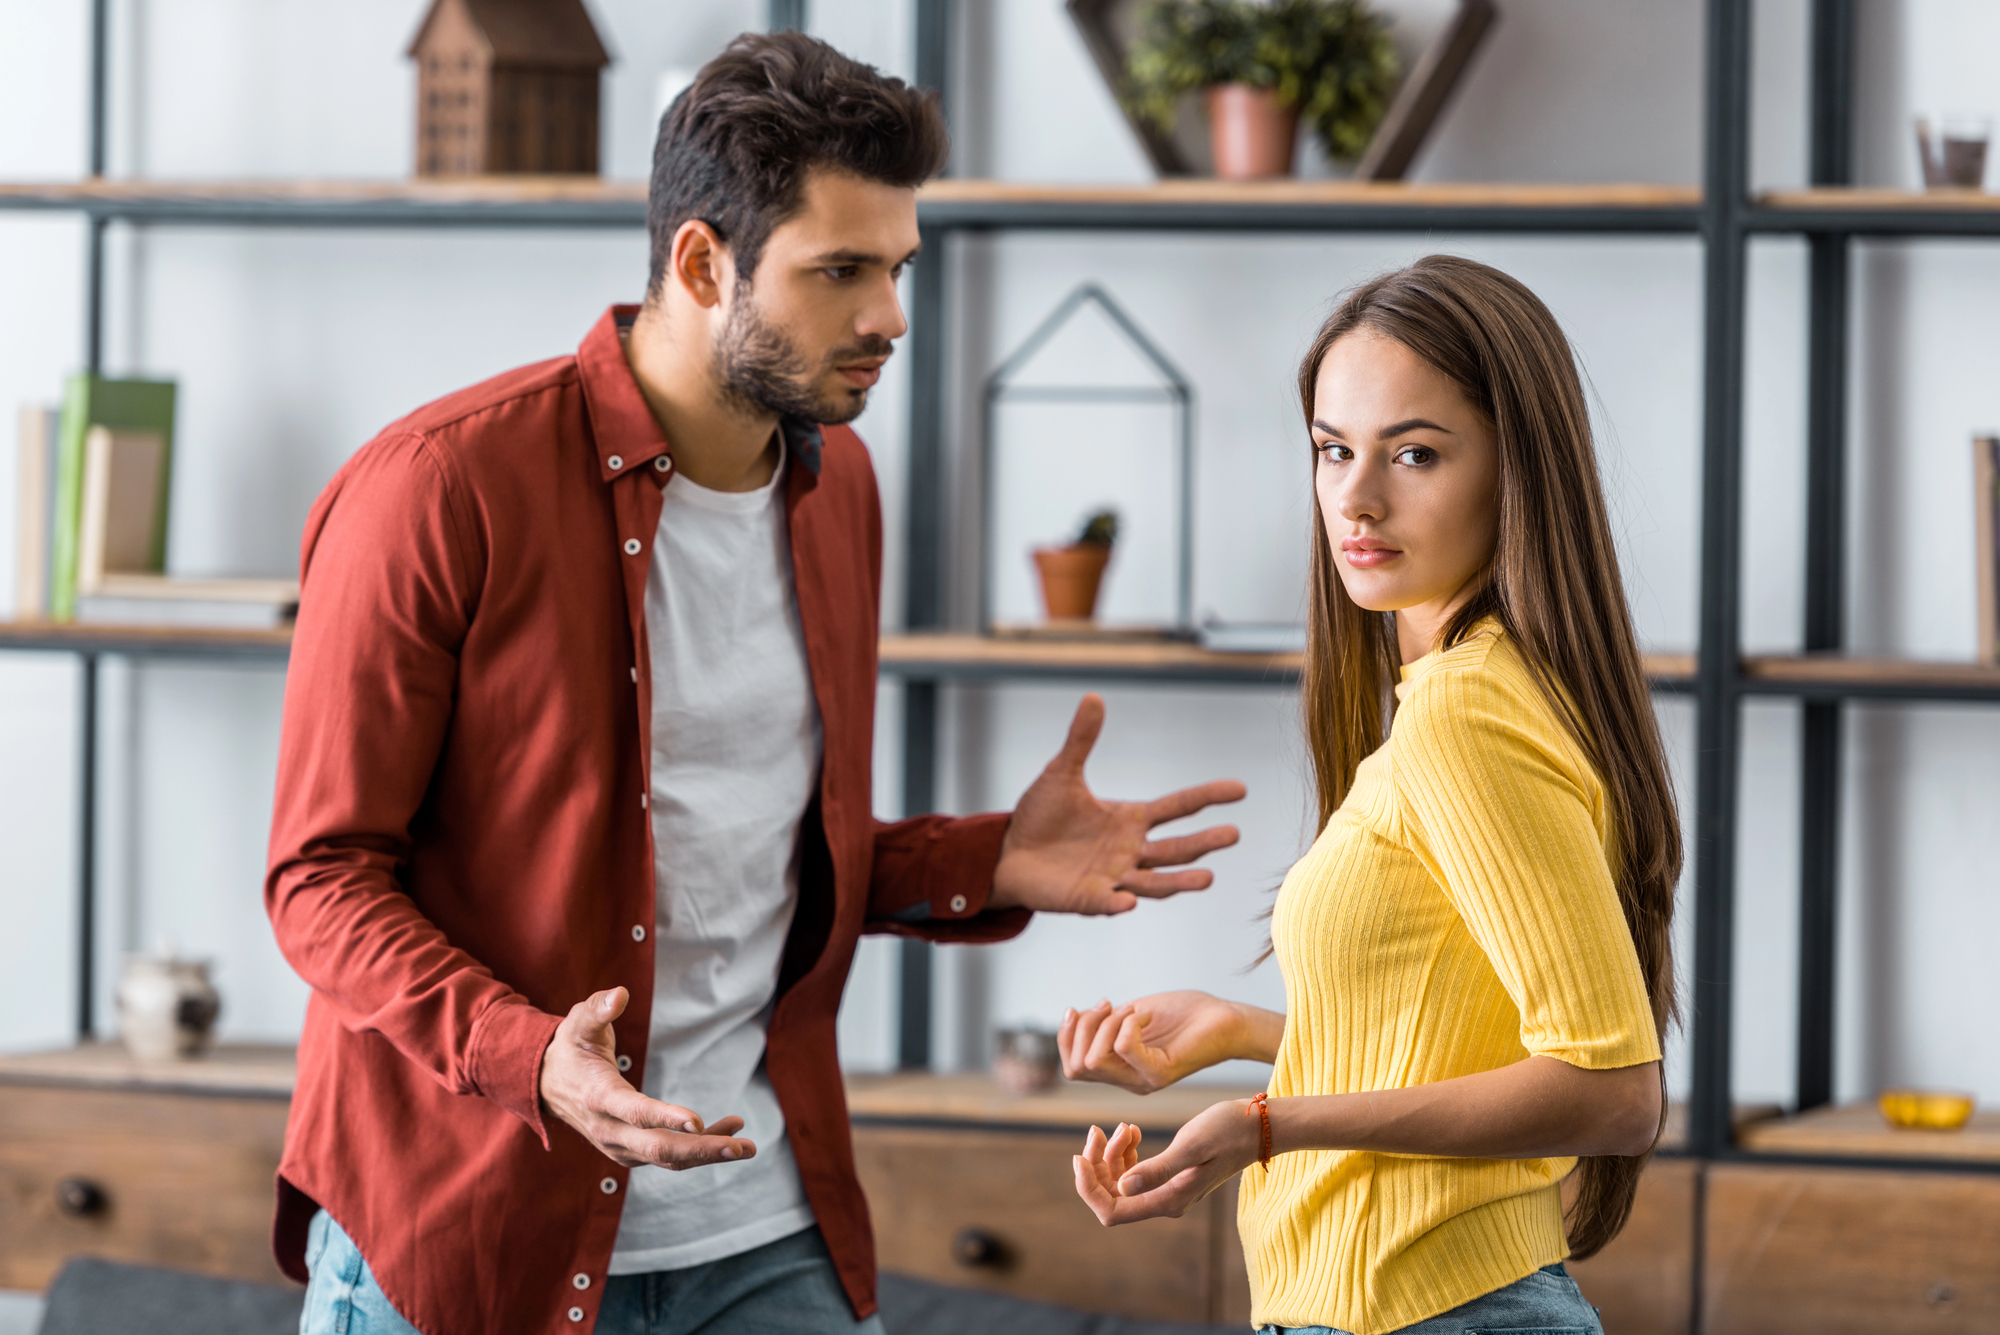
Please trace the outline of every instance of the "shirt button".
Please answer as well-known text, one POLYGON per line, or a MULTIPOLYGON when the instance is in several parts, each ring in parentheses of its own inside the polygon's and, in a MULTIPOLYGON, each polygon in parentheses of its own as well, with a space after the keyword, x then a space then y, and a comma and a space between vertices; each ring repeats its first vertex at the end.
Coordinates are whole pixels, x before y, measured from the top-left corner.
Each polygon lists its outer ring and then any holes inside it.
POLYGON ((636 555, 640 553, 642 546, 639 540, 635 538, 630 538, 625 541, 623 545, 624 552, 628 555, 636 555))
POLYGON ((949 903, 949 907, 952 913, 962 913, 966 911, 968 901, 963 894, 953 895, 949 903))
POLYGON ((608 457, 607 462, 608 467, 614 471, 622 469, 624 461, 621 456, 615 454, 608 457))
POLYGON ((665 454, 655 457, 654 464, 656 470, 664 474, 672 471, 673 463, 670 457, 665 454))
POLYGON ((638 680, 638 674, 635 666, 630 668, 630 673, 631 681, 636 684, 638 680))
POLYGON ((642 809, 647 809, 649 806, 649 798, 648 794, 642 792, 641 797, 641 803, 642 809))
POLYGON ((572 1306, 567 1313, 568 1319, 572 1322, 581 1322, 584 1318, 585 1314, 582 1308, 578 1306, 572 1306))
POLYGON ((604 1194, 615 1194, 618 1189, 618 1181, 612 1177, 604 1177, 600 1183, 600 1191, 604 1194))
POLYGON ((631 933, 632 939, 636 942, 644 942, 646 935, 646 928, 642 925, 634 925, 631 929, 631 933))
POLYGON ((573 1276, 572 1283, 577 1290, 584 1290, 589 1288, 591 1281, 589 1276, 584 1273, 579 1273, 573 1276))
POLYGON ((621 1072, 629 1072, 632 1065, 632 1060, 629 1055, 621 1054, 616 1057, 617 1069, 621 1072))

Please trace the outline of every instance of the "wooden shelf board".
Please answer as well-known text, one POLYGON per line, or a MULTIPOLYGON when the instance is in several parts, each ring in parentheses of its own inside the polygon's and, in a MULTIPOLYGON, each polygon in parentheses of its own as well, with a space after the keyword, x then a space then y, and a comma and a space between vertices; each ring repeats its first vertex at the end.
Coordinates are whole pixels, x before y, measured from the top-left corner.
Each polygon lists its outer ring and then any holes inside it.
POLYGON ((454 204, 512 204, 606 202, 645 204, 648 185, 642 181, 610 181, 588 176, 504 176, 421 177, 405 180, 311 179, 179 180, 150 178, 92 179, 62 182, 0 184, 0 203, 11 200, 80 206, 95 203, 129 204, 138 202, 336 204, 395 202, 454 204))
POLYGON ((292 629, 254 630, 175 626, 142 626, 65 623, 46 621, 0 621, 0 649, 11 648, 146 654, 240 654, 281 656, 290 646, 292 629))
MULTIPOLYGON (((884 634, 880 642, 880 663, 885 674, 921 678, 1090 678, 1284 685, 1296 683, 1304 657, 1298 653, 1256 654, 1217 653, 1186 642, 1108 638, 1103 640, 996 637, 965 633, 884 634)), ((1755 656, 1744 659, 1744 678, 1751 683, 1845 691, 1990 693, 2000 699, 2000 667, 1974 663, 1851 658, 1835 655, 1755 656)), ((291 629, 253 630, 0 621, 0 648, 141 654, 282 657, 292 643, 291 629)), ((1685 688, 1693 682, 1697 662, 1692 654, 1650 654, 1642 660, 1649 679, 1666 689, 1685 688)))
POLYGON ((296 1083, 296 1049, 289 1045, 221 1044, 203 1057, 160 1063, 137 1062, 119 1042, 95 1042, 57 1051, 0 1056, 0 1082, 289 1097, 296 1083))
POLYGON ((1898 1128, 1886 1122, 1873 1102, 1824 1107, 1792 1117, 1755 1123, 1739 1130, 1737 1140, 1740 1148, 1759 1152, 1836 1157, 1942 1159, 2000 1162, 2000 1110, 1976 1112, 1967 1126, 1957 1131, 1929 1131, 1898 1128))
POLYGON ((1783 210, 1870 210, 1913 212, 1960 212, 1970 210, 2000 211, 2000 195, 1972 190, 1913 191, 1876 188, 1814 188, 1766 192, 1756 202, 1767 208, 1783 210))
MULTIPOLYGON (((1258 654, 1217 653, 1182 641, 1137 642, 1112 638, 1100 641, 993 637, 966 633, 885 634, 880 643, 880 660, 885 673, 914 676, 1004 677, 1008 675, 1149 677, 1172 681, 1213 679, 1288 684, 1296 681, 1303 663, 1302 653, 1258 654)), ((1691 680, 1695 669, 1694 655, 1650 655, 1645 658, 1646 672, 1656 681, 1675 683, 1691 680)))
POLYGON ((1702 193, 1698 187, 1650 184, 1465 183, 1395 183, 1292 179, 1245 182, 1187 178, 1124 185, 1031 183, 987 180, 943 179, 924 186, 919 198, 926 203, 953 204, 1166 205, 1170 204, 1323 205, 1391 207, 1566 209, 1587 208, 1682 209, 1699 207, 1702 193))
POLYGON ((1014 673, 1034 675, 1115 675, 1187 679, 1212 675, 1246 680, 1267 679, 1276 685, 1295 681, 1303 661, 1300 654, 1219 654, 1185 642, 1112 640, 1097 641, 991 637, 974 634, 933 634, 884 635, 879 645, 882 670, 903 675, 1005 676, 1014 673))
POLYGON ((1928 689, 1937 688, 1990 688, 2000 693, 2000 666, 1976 663, 1862 658, 1828 654, 1792 656, 1755 656, 1744 659, 1744 674, 1747 680, 1817 685, 1928 689))
MULTIPOLYGON (((948 179, 928 183, 918 195, 923 203, 1106 205, 1162 204, 1325 205, 1393 207, 1568 209, 1586 208, 1685 209, 1701 205, 1699 187, 1640 183, 1390 183, 1326 180, 1222 181, 1202 178, 1127 184, 1074 184, 948 179)), ((76 205, 154 201, 278 202, 304 204, 381 202, 510 204, 600 202, 645 203, 647 182, 579 176, 488 175, 397 180, 343 179, 179 180, 149 178, 0 183, 0 200, 76 205)))

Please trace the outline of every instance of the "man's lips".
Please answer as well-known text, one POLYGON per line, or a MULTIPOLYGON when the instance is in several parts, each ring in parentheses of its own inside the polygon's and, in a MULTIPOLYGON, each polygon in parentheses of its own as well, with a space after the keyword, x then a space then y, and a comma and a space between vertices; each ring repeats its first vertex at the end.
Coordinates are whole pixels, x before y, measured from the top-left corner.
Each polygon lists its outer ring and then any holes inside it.
POLYGON ((1351 537, 1341 540, 1341 551, 1349 566, 1363 569, 1380 567, 1389 563, 1403 554, 1400 549, 1395 548, 1377 539, 1362 537, 1351 537))
POLYGON ((863 389, 873 386, 879 379, 883 361, 873 360, 836 367, 837 372, 852 386, 863 389))

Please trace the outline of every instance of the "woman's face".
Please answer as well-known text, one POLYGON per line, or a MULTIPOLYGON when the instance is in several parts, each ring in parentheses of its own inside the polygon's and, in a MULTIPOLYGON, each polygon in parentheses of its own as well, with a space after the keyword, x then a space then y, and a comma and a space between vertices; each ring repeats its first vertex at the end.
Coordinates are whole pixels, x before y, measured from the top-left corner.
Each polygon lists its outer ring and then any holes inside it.
POLYGON ((1333 560, 1349 597, 1363 609, 1398 612, 1399 639, 1406 661, 1435 647, 1436 636, 1467 586, 1490 560, 1496 543, 1498 462, 1492 427, 1447 378, 1398 341, 1362 329, 1339 339, 1324 356, 1315 384, 1311 434, 1316 451, 1315 486, 1333 560))

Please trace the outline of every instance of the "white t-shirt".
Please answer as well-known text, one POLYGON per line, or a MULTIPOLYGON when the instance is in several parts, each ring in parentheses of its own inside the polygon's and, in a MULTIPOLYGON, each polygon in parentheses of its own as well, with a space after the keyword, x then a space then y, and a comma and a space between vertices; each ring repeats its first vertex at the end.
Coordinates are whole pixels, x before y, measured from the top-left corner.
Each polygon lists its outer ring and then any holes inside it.
POLYGON ((764 1245, 814 1224, 775 1095, 764 1073, 765 1028, 797 899, 799 831, 820 768, 821 734, 794 596, 783 493, 785 465, 782 459, 770 484, 752 493, 718 493, 676 475, 665 489, 644 602, 653 687, 650 809, 656 868, 655 988, 644 1092, 692 1110, 709 1122, 737 1113, 758 1150, 754 1158, 673 1173, 651 1165, 634 1168, 609 1273, 626 1274, 699 1265, 764 1245))

